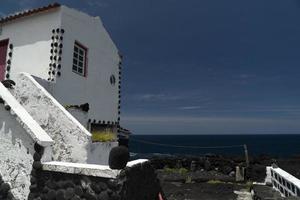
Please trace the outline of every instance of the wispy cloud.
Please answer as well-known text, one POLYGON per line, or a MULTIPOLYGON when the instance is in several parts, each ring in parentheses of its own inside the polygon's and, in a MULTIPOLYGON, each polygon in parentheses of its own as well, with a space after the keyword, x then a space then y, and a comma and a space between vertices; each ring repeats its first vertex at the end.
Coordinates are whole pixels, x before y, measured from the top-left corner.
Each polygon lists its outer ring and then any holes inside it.
POLYGON ((300 113, 300 109, 299 107, 291 108, 279 108, 281 107, 275 108, 239 108, 229 109, 231 108, 223 109, 225 108, 216 109, 212 109, 208 107, 202 106, 181 106, 183 107, 178 107, 179 110, 197 110, 201 109, 202 112, 221 113, 245 113, 249 112, 253 113, 268 112, 272 113, 273 112, 285 112, 296 113, 300 113))
POLYGON ((256 134, 279 133, 300 133, 300 128, 299 119, 284 119, 268 118, 226 117, 197 117, 175 116, 124 116, 122 119, 123 124, 137 134, 256 134))
POLYGON ((204 108, 203 106, 182 106, 184 107, 180 107, 177 109, 184 110, 196 110, 204 108))
POLYGON ((255 77, 255 75, 249 74, 239 74, 239 78, 242 79, 247 79, 255 77))
POLYGON ((173 101, 183 99, 183 96, 175 95, 159 94, 137 94, 139 95, 134 95, 134 97, 136 100, 147 101, 173 101))
POLYGON ((87 4, 91 7, 99 7, 97 8, 103 7, 107 7, 110 5, 108 3, 103 1, 104 0, 87 0, 87 4))
MULTIPOLYGON (((124 115, 123 120, 128 122, 157 123, 175 122, 176 123, 201 123, 206 122, 204 123, 211 122, 216 122, 221 123, 219 122, 226 123, 244 123, 248 122, 255 123, 267 123, 279 121, 290 122, 299 121, 297 120, 278 119, 270 118, 265 118, 235 117, 200 117, 180 116, 125 116, 124 115)), ((300 128, 300 123, 299 126, 300 128)))

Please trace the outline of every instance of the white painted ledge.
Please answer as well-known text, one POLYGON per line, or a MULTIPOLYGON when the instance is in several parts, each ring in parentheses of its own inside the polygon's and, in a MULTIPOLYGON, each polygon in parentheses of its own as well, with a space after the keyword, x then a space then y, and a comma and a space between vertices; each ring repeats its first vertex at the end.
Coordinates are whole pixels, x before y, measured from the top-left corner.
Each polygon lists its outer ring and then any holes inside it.
POLYGON ((55 162, 49 162, 43 163, 43 170, 50 171, 66 173, 71 174, 77 174, 82 175, 99 177, 108 178, 116 178, 119 174, 120 170, 113 170, 108 167, 110 166, 104 165, 85 164, 77 163, 59 162, 53 161, 55 162))
POLYGON ((147 162, 150 160, 146 159, 136 159, 138 160, 134 160, 127 163, 127 167, 133 167, 135 165, 147 162))
POLYGON ((0 85, 0 97, 4 100, 6 104, 10 106, 11 110, 10 112, 15 115, 17 120, 23 127, 32 138, 35 141, 39 144, 44 147, 46 147, 50 146, 53 142, 53 141, 50 137, 40 126, 29 114, 25 109, 15 98, 9 91, 1 82, 0 85))
MULTIPOLYGON (((108 165, 103 165, 87 164, 77 163, 61 162, 54 161, 50 162, 47 162, 43 163, 43 170, 48 171, 59 172, 71 174, 76 174, 90 176, 106 178, 115 178, 120 174, 121 170, 114 170, 110 169, 108 165)), ((131 167, 137 164, 143 163, 149 161, 146 159, 138 159, 140 160, 135 160, 127 163, 127 167, 131 167)))

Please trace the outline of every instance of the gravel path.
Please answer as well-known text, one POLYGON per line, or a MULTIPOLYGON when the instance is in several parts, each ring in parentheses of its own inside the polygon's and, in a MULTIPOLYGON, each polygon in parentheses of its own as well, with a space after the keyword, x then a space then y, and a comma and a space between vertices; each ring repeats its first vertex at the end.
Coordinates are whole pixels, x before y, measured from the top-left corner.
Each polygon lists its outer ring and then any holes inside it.
POLYGON ((162 184, 163 190, 168 200, 238 200, 236 199, 243 200, 250 200, 244 192, 239 192, 243 189, 245 189, 244 186, 234 184, 214 183, 213 184, 209 183, 190 183, 166 182, 162 184), (234 192, 237 191, 238 195, 234 192))

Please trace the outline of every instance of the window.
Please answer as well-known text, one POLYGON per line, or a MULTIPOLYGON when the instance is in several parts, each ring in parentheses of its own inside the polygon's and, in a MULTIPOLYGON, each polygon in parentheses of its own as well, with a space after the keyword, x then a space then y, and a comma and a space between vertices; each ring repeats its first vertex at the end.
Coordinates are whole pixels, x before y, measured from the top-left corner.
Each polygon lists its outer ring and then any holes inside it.
POLYGON ((77 42, 75 42, 74 47, 73 58, 73 62, 72 71, 82 76, 86 76, 87 54, 87 48, 77 42))

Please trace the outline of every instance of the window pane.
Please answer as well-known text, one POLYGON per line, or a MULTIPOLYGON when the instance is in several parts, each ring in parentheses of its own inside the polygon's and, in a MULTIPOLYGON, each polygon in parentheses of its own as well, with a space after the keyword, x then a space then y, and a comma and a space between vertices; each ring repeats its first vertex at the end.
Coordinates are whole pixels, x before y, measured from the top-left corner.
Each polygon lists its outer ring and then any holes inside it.
POLYGON ((85 63, 86 49, 81 47, 82 46, 77 44, 79 43, 75 42, 74 46, 73 59, 73 63, 72 67, 73 71, 81 75, 84 75, 85 67, 85 63))

